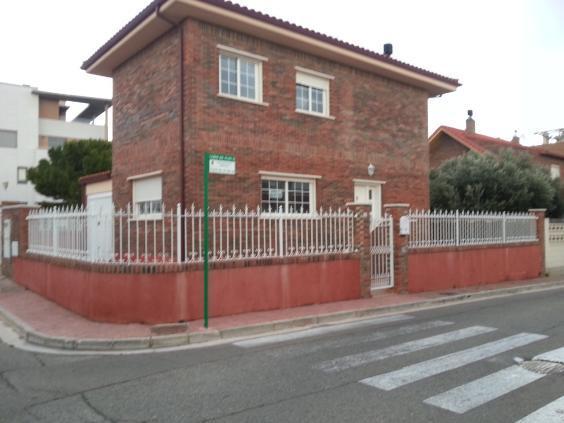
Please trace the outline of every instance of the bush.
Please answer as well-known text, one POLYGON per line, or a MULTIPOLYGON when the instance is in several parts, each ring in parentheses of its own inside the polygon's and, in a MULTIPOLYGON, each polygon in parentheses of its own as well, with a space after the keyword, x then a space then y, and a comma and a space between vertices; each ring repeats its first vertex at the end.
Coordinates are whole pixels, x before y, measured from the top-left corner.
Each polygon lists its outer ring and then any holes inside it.
POLYGON ((531 208, 546 208, 548 216, 555 217, 560 217, 564 210, 563 201, 564 197, 559 180, 552 180, 547 170, 535 164, 528 154, 516 154, 510 151, 505 151, 496 156, 489 154, 479 155, 474 153, 470 153, 447 162, 431 172, 430 179, 430 197, 432 209, 480 211, 497 211, 520 212, 526 211, 531 208))
POLYGON ((111 170, 112 156, 111 143, 106 141, 90 139, 88 140, 70 141, 59 147, 51 148, 48 152, 49 160, 42 159, 37 166, 28 170, 28 178, 35 186, 36 191, 42 194, 64 202, 69 205, 79 204, 81 200, 81 191, 78 179, 84 175, 111 170))

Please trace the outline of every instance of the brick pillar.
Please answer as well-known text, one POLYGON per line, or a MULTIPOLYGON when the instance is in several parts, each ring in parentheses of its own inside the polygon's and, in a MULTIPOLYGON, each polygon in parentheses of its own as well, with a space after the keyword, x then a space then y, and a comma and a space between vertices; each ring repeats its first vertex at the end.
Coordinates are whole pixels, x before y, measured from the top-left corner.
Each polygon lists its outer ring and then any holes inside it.
POLYGON ((2 242, 2 252, 3 256, 2 261, 2 273, 7 276, 12 276, 12 242, 18 242, 18 249, 17 253, 20 257, 26 254, 28 246, 28 223, 26 218, 30 211, 30 210, 38 208, 34 206, 7 206, 2 208, 2 228, 4 228, 4 222, 10 220, 11 232, 9 247, 9 258, 5 258, 4 243, 4 235, 2 232, 2 238, 0 242, 2 242))
POLYGON ((371 276, 370 261, 371 257, 370 250, 371 246, 370 237, 370 219, 371 205, 360 205, 356 204, 349 206, 354 213, 354 237, 355 247, 358 252, 360 260, 360 290, 362 298, 369 298, 371 295, 371 276))
POLYGON ((407 243, 408 239, 407 235, 400 235, 400 218, 408 214, 409 208, 409 204, 399 203, 394 204, 385 204, 383 207, 385 213, 391 215, 393 219, 394 261, 394 278, 395 290, 400 293, 407 293, 409 285, 408 280, 408 248, 407 243))
POLYGON ((533 214, 537 217, 536 224, 537 236, 539 240, 540 247, 541 253, 541 274, 542 276, 546 275, 546 262, 545 251, 546 247, 545 220, 546 209, 529 209, 529 213, 533 214))

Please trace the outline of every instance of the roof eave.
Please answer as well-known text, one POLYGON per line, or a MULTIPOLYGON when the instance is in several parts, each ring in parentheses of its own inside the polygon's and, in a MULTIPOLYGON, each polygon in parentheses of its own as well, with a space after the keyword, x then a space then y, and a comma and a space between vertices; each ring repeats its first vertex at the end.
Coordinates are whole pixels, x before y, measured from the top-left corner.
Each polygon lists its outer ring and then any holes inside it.
POLYGON ((152 12, 147 8, 146 16, 120 39, 90 63, 86 61, 83 67, 89 73, 111 77, 115 68, 157 38, 171 29, 170 24, 156 16, 156 8, 169 19, 179 22, 188 17, 210 22, 241 32, 281 44, 312 54, 372 72, 426 90, 432 97, 454 91, 460 85, 457 80, 441 77, 428 76, 428 72, 417 72, 387 61, 377 59, 300 33, 239 13, 209 3, 196 0, 168 0, 163 3, 158 2, 152 12))
POLYGON ((476 153, 481 154, 488 150, 481 149, 472 143, 468 142, 451 131, 449 131, 449 127, 441 126, 437 128, 429 138, 428 143, 430 145, 438 140, 441 133, 448 135, 452 139, 470 150, 476 153))

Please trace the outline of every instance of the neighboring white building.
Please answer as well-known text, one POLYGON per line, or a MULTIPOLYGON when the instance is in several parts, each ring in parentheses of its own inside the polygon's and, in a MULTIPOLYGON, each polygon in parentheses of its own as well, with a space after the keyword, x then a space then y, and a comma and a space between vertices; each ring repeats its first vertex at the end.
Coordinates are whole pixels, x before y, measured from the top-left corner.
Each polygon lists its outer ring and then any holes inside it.
POLYGON ((112 100, 71 95, 43 92, 34 87, 0 83, 0 206, 9 204, 20 203, 34 204, 47 198, 36 192, 32 184, 27 181, 27 169, 36 166, 40 160, 48 157, 47 152, 49 148, 63 144, 66 140, 91 138, 100 139, 108 139, 108 125, 107 112, 112 100), (66 121, 67 101, 82 103, 88 105, 71 121, 66 121), (93 120, 105 113, 105 125, 95 125, 93 120))

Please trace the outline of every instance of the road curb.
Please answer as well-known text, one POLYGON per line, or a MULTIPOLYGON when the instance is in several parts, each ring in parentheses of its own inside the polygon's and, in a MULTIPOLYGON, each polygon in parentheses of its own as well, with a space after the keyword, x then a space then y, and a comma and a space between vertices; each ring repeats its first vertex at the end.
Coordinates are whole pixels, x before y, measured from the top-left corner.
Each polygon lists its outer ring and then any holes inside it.
POLYGON ((192 344, 201 344, 228 339, 250 337, 280 331, 287 331, 309 327, 328 325, 354 320, 365 319, 377 315, 423 309, 429 307, 460 303, 465 301, 494 298, 515 294, 556 289, 564 287, 564 281, 541 283, 483 291, 469 292, 396 305, 373 307, 350 311, 343 311, 318 315, 304 316, 296 318, 275 321, 219 330, 211 329, 204 331, 165 335, 156 335, 144 337, 117 339, 76 339, 65 337, 56 337, 39 333, 19 318, 0 306, 0 317, 5 323, 16 331, 20 337, 30 344, 50 349, 100 352, 107 351, 129 351, 165 348, 182 346, 192 344))

